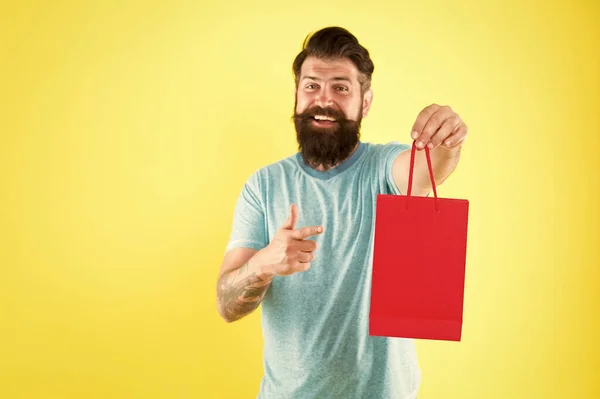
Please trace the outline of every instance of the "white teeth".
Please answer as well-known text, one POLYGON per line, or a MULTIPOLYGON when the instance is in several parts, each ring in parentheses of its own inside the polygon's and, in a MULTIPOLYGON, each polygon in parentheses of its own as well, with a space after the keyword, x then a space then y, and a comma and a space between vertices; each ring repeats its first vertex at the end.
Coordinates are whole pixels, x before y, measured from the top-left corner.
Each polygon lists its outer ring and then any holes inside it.
POLYGON ((331 121, 335 121, 335 119, 325 116, 321 115, 317 115, 316 114, 315 119, 320 120, 331 121))

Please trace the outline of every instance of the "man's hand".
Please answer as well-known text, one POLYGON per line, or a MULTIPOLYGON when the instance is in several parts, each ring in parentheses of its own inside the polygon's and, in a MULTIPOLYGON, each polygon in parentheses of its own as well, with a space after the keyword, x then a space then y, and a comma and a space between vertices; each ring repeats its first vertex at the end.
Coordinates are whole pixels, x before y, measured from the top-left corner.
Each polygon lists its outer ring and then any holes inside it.
POLYGON ((251 260, 251 264, 261 265, 261 267, 266 276, 285 275, 290 275, 299 272, 307 271, 310 267, 310 262, 315 259, 314 251, 317 249, 317 243, 313 240, 307 240, 309 237, 323 233, 323 226, 314 226, 295 229, 298 218, 298 208, 294 203, 290 209, 290 215, 267 246, 256 254, 251 260))
POLYGON ((417 140, 416 145, 418 149, 422 149, 426 146, 433 149, 441 145, 447 149, 453 149, 461 145, 467 136, 468 130, 466 125, 462 119, 448 106, 442 106, 433 104, 421 110, 413 126, 411 136, 415 140, 417 140))
MULTIPOLYGON (((421 150, 427 146, 431 151, 432 167, 436 185, 440 185, 451 175, 459 161, 462 145, 467 135, 467 126, 459 116, 448 106, 433 104, 421 110, 412 128, 411 135, 416 142, 416 147, 421 150)), ((418 151, 415 157, 415 161, 413 187, 411 193, 415 196, 423 196, 430 192, 431 186, 428 167, 423 151, 418 151)), ((410 164, 411 151, 404 151, 399 154, 394 162, 392 171, 393 179, 400 191, 405 194, 408 190, 408 179, 410 164)))
POLYGON ((258 307, 267 291, 274 277, 278 275, 285 276, 308 270, 311 262, 315 258, 314 253, 317 247, 317 242, 306 238, 323 233, 323 226, 307 227, 295 230, 295 226, 298 219, 298 210, 296 205, 292 205, 290 216, 280 228, 270 243, 260 251, 248 248, 238 248, 228 252, 224 259, 217 285, 217 307, 220 314, 226 322, 232 322, 249 314, 258 307))

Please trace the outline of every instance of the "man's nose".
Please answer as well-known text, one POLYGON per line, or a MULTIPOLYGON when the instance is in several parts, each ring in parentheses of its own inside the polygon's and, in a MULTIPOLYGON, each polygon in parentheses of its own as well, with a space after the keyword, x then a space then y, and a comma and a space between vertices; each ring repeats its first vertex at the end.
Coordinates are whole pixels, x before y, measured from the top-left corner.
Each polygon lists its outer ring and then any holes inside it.
POLYGON ((320 91, 317 97, 317 103, 322 107, 328 107, 332 105, 333 103, 332 97, 328 90, 324 90, 320 91))

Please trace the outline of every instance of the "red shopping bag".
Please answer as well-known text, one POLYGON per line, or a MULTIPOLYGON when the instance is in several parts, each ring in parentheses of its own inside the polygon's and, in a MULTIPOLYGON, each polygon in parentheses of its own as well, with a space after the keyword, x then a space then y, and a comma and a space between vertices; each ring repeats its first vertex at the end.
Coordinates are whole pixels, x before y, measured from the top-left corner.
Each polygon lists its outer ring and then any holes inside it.
POLYGON ((417 197, 411 196, 416 146, 413 142, 407 195, 377 195, 370 311, 370 335, 378 336, 455 341, 461 341, 463 311, 468 215, 469 200, 438 198, 431 163, 429 149, 425 150, 434 197, 417 197))

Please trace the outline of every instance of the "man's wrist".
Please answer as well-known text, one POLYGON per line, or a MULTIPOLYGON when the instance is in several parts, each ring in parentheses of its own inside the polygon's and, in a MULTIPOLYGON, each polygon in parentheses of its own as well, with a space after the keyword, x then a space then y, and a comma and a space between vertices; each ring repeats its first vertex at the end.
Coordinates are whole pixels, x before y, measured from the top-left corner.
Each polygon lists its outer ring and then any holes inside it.
POLYGON ((263 281, 270 281, 274 278, 275 274, 272 266, 267 264, 262 263, 260 260, 260 256, 261 250, 256 253, 248 262, 248 266, 249 272, 254 274, 263 281))

